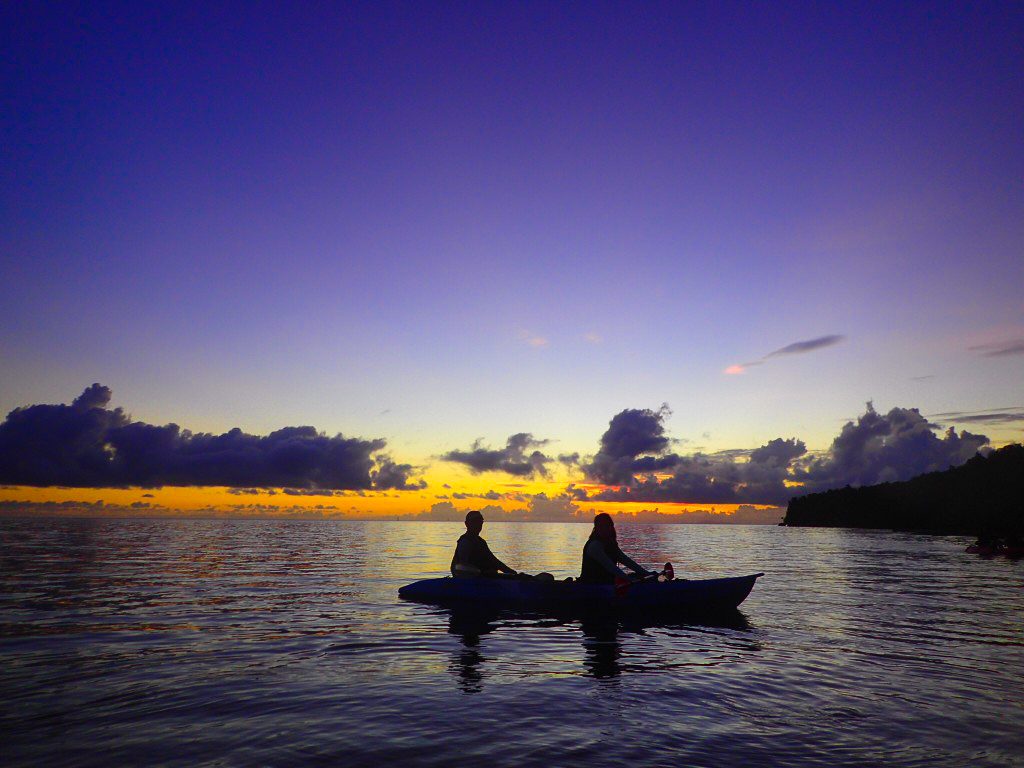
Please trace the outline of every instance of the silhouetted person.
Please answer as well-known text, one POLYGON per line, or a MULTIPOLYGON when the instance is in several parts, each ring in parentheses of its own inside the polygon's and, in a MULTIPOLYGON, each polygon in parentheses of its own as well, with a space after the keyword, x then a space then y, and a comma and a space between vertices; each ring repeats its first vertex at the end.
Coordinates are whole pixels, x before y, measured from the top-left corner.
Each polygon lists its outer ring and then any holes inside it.
POLYGON ((624 554, 617 544, 617 537, 612 518, 606 513, 601 513, 595 516, 593 529, 583 551, 581 582, 613 584, 616 577, 628 578, 627 574, 617 564, 622 563, 640 576, 649 575, 648 571, 624 554))
POLYGON ((516 575, 516 571, 503 563, 492 553, 486 542, 480 535, 484 522, 482 514, 478 511, 469 511, 465 519, 466 533, 459 537, 451 565, 451 571, 454 576, 495 576, 499 572, 516 575))

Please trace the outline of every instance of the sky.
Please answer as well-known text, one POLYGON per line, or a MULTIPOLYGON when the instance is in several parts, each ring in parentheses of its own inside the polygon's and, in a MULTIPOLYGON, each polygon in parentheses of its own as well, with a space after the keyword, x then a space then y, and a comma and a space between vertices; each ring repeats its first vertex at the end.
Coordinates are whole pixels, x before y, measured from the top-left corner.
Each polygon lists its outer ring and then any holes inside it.
POLYGON ((67 404, 26 425, 0 424, 0 501, 158 503, 181 509, 276 503, 286 486, 359 495, 302 497, 349 511, 398 514, 491 501, 509 509, 553 500, 662 511, 786 504, 784 491, 904 478, 1024 438, 1024 12, 1019 3, 523 3, 177 4, 6 4, 0 11, 2 105, 0 116, 0 414, 28 406, 67 404), (93 408, 94 447, 114 468, 87 472, 51 419, 75 419, 93 408), (225 435, 234 428, 253 438, 236 462, 202 464, 193 434, 225 435), (285 437, 305 450, 304 471, 280 473, 278 429, 313 426, 285 437), (166 442, 149 474, 127 470, 154 435, 166 442), (152 431, 128 443, 127 424, 179 425, 188 435, 152 431), (79 400, 95 382, 111 391, 79 400))

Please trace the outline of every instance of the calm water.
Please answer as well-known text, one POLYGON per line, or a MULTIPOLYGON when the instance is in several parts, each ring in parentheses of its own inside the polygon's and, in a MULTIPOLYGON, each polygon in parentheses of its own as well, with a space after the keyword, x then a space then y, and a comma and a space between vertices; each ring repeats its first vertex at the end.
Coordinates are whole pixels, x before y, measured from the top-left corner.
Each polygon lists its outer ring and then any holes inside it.
MULTIPOLYGON (((649 766, 1024 766, 1024 561, 986 560, 962 552, 967 540, 887 533, 727 526, 619 526, 622 547, 650 565, 673 560, 678 574, 698 578, 766 571, 737 618, 722 625, 582 623, 521 614, 469 617, 396 599, 399 585, 446 570, 461 524, 274 521, 4 520, 0 522, 0 761, 8 765, 144 765, 649 766)), ((493 549, 514 568, 574 575, 589 526, 569 524, 492 524, 483 530, 493 549)))

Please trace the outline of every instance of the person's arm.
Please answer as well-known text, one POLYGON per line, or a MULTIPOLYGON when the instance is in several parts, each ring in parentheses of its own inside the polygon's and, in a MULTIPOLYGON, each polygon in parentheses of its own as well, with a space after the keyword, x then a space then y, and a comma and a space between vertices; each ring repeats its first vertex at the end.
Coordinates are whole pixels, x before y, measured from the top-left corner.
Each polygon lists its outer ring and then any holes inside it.
POLYGON ((481 538, 482 548, 483 552, 490 562, 493 569, 497 571, 507 573, 513 575, 517 573, 515 570, 506 565, 495 556, 485 541, 481 538))
POLYGON ((593 539, 587 543, 585 550, 588 556, 600 564, 603 568, 614 576, 619 576, 623 578, 627 578, 627 574, 621 569, 616 564, 606 553, 603 546, 600 541, 593 539))
POLYGON ((622 552, 621 548, 617 548, 617 560, 622 563, 641 576, 649 574, 647 570, 638 564, 622 552))
POLYGON ((506 565, 495 557, 495 566, 498 571, 506 573, 510 575, 516 575, 518 571, 506 565))

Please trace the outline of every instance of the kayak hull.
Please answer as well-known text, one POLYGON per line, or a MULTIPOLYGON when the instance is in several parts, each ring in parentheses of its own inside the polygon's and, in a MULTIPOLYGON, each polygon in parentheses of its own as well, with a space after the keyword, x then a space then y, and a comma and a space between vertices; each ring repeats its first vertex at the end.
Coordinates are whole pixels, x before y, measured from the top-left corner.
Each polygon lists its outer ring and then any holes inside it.
POLYGON ((595 610, 611 610, 686 613, 728 611, 736 608, 747 598, 760 574, 716 579, 633 583, 621 594, 613 586, 572 582, 509 578, 437 578, 418 581, 400 588, 398 596, 411 601, 443 605, 473 605, 479 607, 502 607, 595 610))

